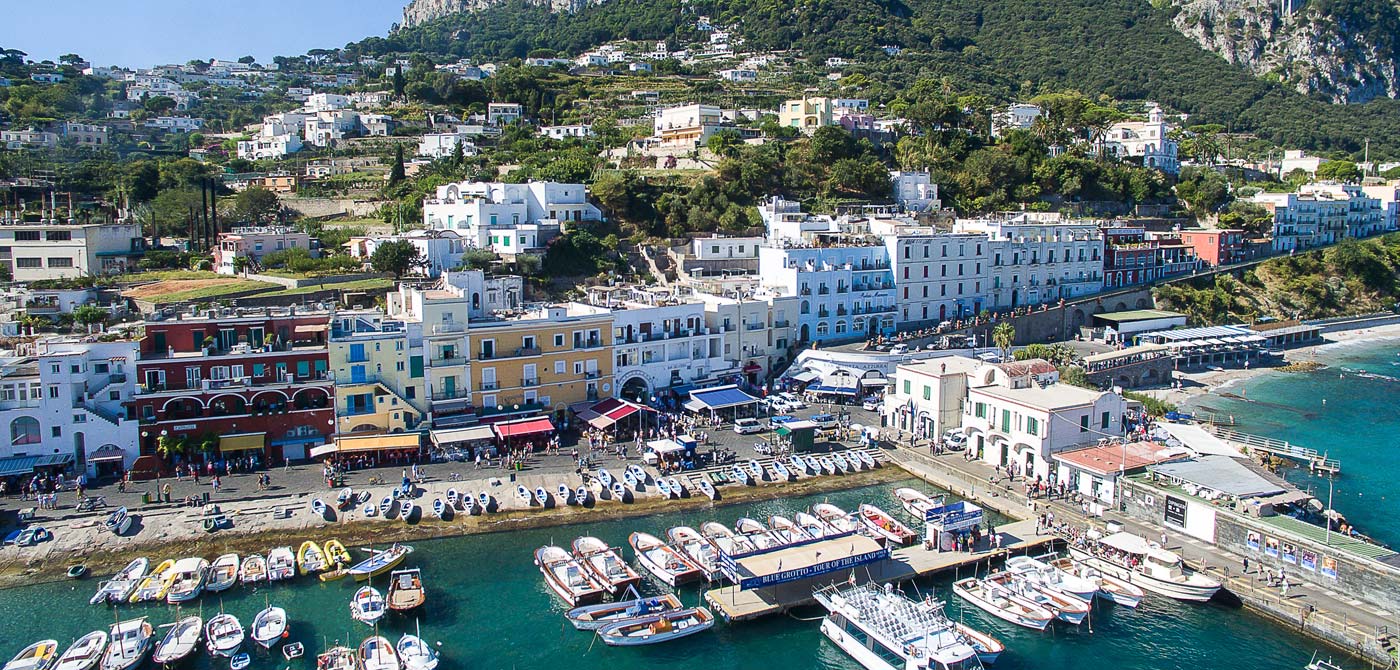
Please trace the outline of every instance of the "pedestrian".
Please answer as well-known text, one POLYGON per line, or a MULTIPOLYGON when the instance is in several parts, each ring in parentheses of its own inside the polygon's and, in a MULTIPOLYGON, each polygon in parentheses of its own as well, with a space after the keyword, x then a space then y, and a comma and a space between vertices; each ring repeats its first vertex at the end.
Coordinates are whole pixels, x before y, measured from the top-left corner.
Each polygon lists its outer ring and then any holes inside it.
POLYGON ((1168 540, 1167 535, 1164 531, 1161 535, 1161 545, 1160 545, 1163 549, 1167 549, 1168 540))
POLYGON ((1242 567, 1245 574, 1249 574, 1249 559, 1247 556, 1242 558, 1242 567))

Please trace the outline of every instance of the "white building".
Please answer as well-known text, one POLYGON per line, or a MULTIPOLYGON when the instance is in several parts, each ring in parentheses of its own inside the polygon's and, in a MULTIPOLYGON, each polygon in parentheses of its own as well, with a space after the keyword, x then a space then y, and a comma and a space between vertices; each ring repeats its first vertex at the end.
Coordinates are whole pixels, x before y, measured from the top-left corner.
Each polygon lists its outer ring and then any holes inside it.
POLYGON ((991 130, 992 137, 999 138, 1011 130, 1028 130, 1032 128, 1036 119, 1040 118, 1043 112, 1040 107, 1031 104, 1015 103, 997 111, 992 117, 991 130))
POLYGON ((797 314, 799 307, 799 297, 761 289, 722 295, 697 293, 693 296, 705 303, 706 324, 711 331, 723 334, 723 359, 737 363, 734 373, 753 385, 762 384, 776 377, 791 362, 797 343, 797 314))
POLYGON ((423 207, 424 227, 428 229, 459 231, 478 247, 491 249, 504 256, 541 249, 553 237, 559 235, 561 223, 602 220, 601 211, 587 200, 586 190, 582 184, 563 184, 552 182, 532 182, 525 184, 462 182, 437 187, 436 197, 426 199, 423 207))
POLYGON ((310 112, 332 111, 350 108, 353 102, 349 96, 345 95, 330 93, 316 93, 308 96, 304 109, 310 112))
POLYGON ((1391 231, 1400 229, 1400 185, 1392 184, 1363 186, 1362 191, 1368 196, 1377 200, 1383 214, 1385 230, 1391 231))
POLYGON ((110 130, 106 126, 69 121, 63 123, 60 128, 63 138, 81 147, 91 147, 104 146, 110 144, 110 130))
POLYGON ((1296 170, 1301 170, 1309 175, 1315 175, 1324 158, 1308 155, 1302 150, 1285 150, 1284 157, 1280 163, 1278 174, 1279 178, 1283 179, 1296 170))
POLYGON ((1058 214, 1022 213, 995 219, 958 220, 953 232, 981 234, 987 236, 987 249, 989 286, 984 286, 988 300, 985 308, 996 309, 1045 303, 1097 293, 1103 289, 1103 239, 1095 223, 1072 223, 1062 221, 1058 214))
POLYGON ((654 117, 654 131, 652 139, 663 148, 690 150, 703 146, 711 135, 732 125, 725 121, 723 111, 718 106, 693 104, 661 109, 657 110, 654 117))
POLYGON ((9 268, 15 281, 25 282, 40 280, 119 274, 126 272, 145 251, 145 242, 138 223, 109 223, 79 224, 73 221, 47 220, 33 223, 5 220, 0 223, 0 244, 6 251, 0 254, 0 264, 9 268))
POLYGON ((304 123, 302 137, 303 141, 309 144, 320 147, 330 146, 335 142, 356 134, 360 127, 359 115, 351 109, 340 109, 331 111, 320 111, 307 117, 304 123))
POLYGON ((758 80, 758 75, 757 71, 750 69, 724 69, 716 72, 716 76, 723 80, 733 82, 754 82, 758 80))
POLYGON ((614 375, 619 395, 632 400, 646 401, 658 393, 681 387, 717 382, 719 375, 733 372, 737 364, 724 357, 723 333, 706 325, 704 302, 676 294, 674 289, 626 286, 622 287, 594 287, 588 294, 589 304, 611 310, 613 315, 614 375))
POLYGON ((237 157, 249 160, 278 159, 301 150, 303 145, 300 137, 296 134, 277 134, 271 136, 261 135, 249 140, 239 141, 237 145, 237 157))
POLYGON ((910 228, 896 235, 887 235, 884 239, 897 293, 898 311, 895 324, 901 329, 937 325, 946 320, 976 316, 990 303, 986 290, 989 285, 988 241, 985 235, 973 233, 953 234, 941 233, 928 229, 916 232, 910 228))
POLYGON ((517 275, 489 275, 481 270, 445 271, 442 276, 443 285, 454 287, 460 290, 467 301, 468 316, 472 319, 485 318, 494 313, 521 309, 524 304, 523 295, 523 278, 517 275))
POLYGON ((374 236, 352 239, 350 243, 350 255, 368 262, 378 248, 385 243, 400 241, 408 241, 418 250, 426 265, 421 268, 415 268, 411 273, 429 277, 437 277, 446 271, 456 269, 461 263, 462 258, 466 251, 474 247, 473 241, 458 231, 450 230, 414 230, 395 235, 381 236, 374 236))
POLYGON ((167 132, 191 132, 201 130, 205 123, 204 119, 185 116, 163 116, 146 120, 143 126, 167 132))
POLYGON ((471 140, 474 135, 461 132, 426 134, 422 136, 417 151, 417 155, 435 159, 445 158, 453 155, 457 147, 461 145, 464 156, 476 156, 479 150, 471 140))
POLYGON ((885 395, 881 411, 886 426, 918 439, 936 439, 952 429, 962 427, 963 405, 967 398, 968 375, 983 365, 979 360, 962 356, 944 356, 936 358, 896 365, 890 390, 885 395))
POLYGON ((1166 122, 1162 109, 1154 105, 1149 109, 1147 121, 1126 121, 1112 125, 1104 138, 1103 149, 1119 157, 1140 157, 1144 167, 1158 169, 1169 174, 1175 174, 1179 171, 1178 150, 1177 142, 1168 136, 1173 127, 1166 122))
POLYGON ((803 211, 800 202, 774 196, 758 208, 766 229, 769 242, 776 245, 805 243, 813 235, 839 232, 835 220, 830 216, 809 214, 803 211))
POLYGON ((924 212, 936 210, 941 208, 938 192, 938 186, 932 182, 930 173, 926 170, 914 171, 890 171, 894 199, 909 212, 924 212))
POLYGON ((293 249, 303 249, 311 252, 314 257, 317 253, 311 249, 311 236, 306 232, 286 226, 242 226, 219 233, 217 244, 214 254, 214 266, 217 273, 228 275, 239 274, 234 260, 238 258, 247 258, 250 263, 246 271, 257 271, 257 265, 265 254, 293 249))
POLYGON ((1251 199, 1273 214, 1273 249, 1276 253, 1307 249, 1334 243, 1346 238, 1369 237, 1393 228, 1393 216, 1388 217, 1387 208, 1393 210, 1393 199, 1389 206, 1357 185, 1329 183, 1315 183, 1301 186, 1297 193, 1258 193, 1251 199))
POLYGON ((51 149, 58 147, 60 137, 55 133, 30 129, 25 130, 8 130, 0 131, 0 143, 3 143, 6 149, 15 150, 30 148, 51 149))
POLYGON ((875 243, 843 246, 809 247, 760 247, 760 273, 763 284, 783 295, 797 296, 796 332, 799 342, 834 342, 854 340, 894 332, 897 307, 896 290, 886 247, 875 243))
POLYGON ((593 132, 591 124, 575 124, 571 125, 562 125, 542 126, 539 131, 540 135, 553 139, 560 140, 568 138, 581 138, 593 136, 593 132))
POLYGON ((501 103, 493 102, 488 104, 487 121, 489 125, 499 127, 511 124, 519 120, 523 117, 523 105, 516 103, 501 103))

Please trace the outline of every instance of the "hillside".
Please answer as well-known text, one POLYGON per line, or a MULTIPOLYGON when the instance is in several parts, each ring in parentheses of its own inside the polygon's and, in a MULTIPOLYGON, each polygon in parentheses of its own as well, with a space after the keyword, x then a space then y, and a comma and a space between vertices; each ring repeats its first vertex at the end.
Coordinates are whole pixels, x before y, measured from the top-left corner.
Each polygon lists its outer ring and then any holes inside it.
MULTIPOLYGON (((860 58, 863 64, 849 69, 900 89, 920 78, 948 78, 954 85, 1007 101, 1050 90, 1070 88, 1127 100, 1151 99, 1192 115, 1192 123, 1221 123, 1233 131, 1253 132, 1272 142, 1314 150, 1356 152, 1369 137, 1373 156, 1400 157, 1400 102, 1384 98, 1358 105, 1332 105, 1303 95, 1285 84, 1264 79, 1205 50, 1175 28, 1172 8, 1157 9, 1143 0, 836 0, 614 0, 578 7, 574 13, 557 13, 537 0, 503 0, 486 12, 454 13, 347 46, 352 53, 375 55, 410 51, 490 59, 523 57, 536 48, 576 53, 612 39, 656 40, 693 35, 695 17, 708 14, 716 24, 734 24, 751 49, 800 49, 815 63, 830 55, 860 58), (906 48, 903 55, 888 59, 878 49, 888 43, 906 48)), ((495 0, 417 0, 444 7, 458 2, 481 3, 495 0)))

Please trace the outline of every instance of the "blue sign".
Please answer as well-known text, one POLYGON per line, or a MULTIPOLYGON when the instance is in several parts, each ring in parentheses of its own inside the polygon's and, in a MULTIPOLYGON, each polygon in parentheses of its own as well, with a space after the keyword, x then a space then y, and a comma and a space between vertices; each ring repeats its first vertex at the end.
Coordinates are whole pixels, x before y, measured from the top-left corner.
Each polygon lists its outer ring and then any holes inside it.
POLYGON ((883 547, 875 551, 840 558, 805 567, 742 579, 738 583, 742 591, 796 581, 836 571, 849 569, 889 558, 889 549, 883 547))
POLYGON ((983 511, 979 506, 963 501, 959 501, 946 505, 930 508, 925 511, 925 521, 934 526, 939 532, 955 532, 969 529, 983 521, 983 511))

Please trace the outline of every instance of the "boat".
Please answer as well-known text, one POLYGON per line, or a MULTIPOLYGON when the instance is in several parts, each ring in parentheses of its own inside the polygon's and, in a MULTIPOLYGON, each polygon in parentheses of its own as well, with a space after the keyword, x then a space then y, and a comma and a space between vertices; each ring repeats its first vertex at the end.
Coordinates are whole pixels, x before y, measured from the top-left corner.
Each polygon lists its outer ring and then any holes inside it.
POLYGON ((1004 566, 1007 571, 1020 574, 1034 581, 1090 603, 1099 589, 1095 582, 1080 577, 1040 560, 1027 556, 1015 556, 1007 559, 1004 566))
POLYGON ((677 477, 668 477, 667 482, 675 498, 683 498, 687 496, 687 491, 685 487, 677 477))
POLYGON ((984 665, 995 664, 999 657, 1006 649, 1005 644, 992 635, 972 628, 959 622, 954 624, 955 630, 962 635, 971 646, 976 650, 979 661, 984 665))
POLYGON ((844 463, 847 470, 851 472, 856 472, 862 470, 862 465, 860 461, 849 452, 839 452, 833 456, 844 463))
POLYGON ((367 518, 373 517, 378 515, 378 507, 373 504, 365 504, 362 509, 362 515, 367 518))
POLYGON ((1309 663, 1304 668, 1304 670, 1342 670, 1341 666, 1334 663, 1330 658, 1325 660, 1318 657, 1315 651, 1313 656, 1309 663))
POLYGON ((130 601, 134 603, 146 601, 152 601, 163 598, 169 585, 169 579, 174 576, 172 570, 175 564, 174 560, 168 559, 163 561, 142 580, 131 596, 130 601))
POLYGON ((492 501, 490 494, 484 491, 478 495, 478 505, 481 509, 483 513, 489 513, 492 501))
POLYGON ((639 488, 639 484, 635 474, 629 467, 623 471, 623 482, 629 487, 634 488, 639 488))
POLYGON ((533 504, 534 500, 532 495, 526 487, 521 484, 517 484, 516 491, 517 497, 528 504, 533 504))
POLYGON ((267 563, 268 581, 279 581, 293 578, 296 573, 296 566, 295 557, 291 548, 286 546, 276 548, 269 552, 267 563))
POLYGON ((415 568, 400 570, 396 570, 391 573, 387 599, 388 609, 395 611, 408 611, 420 606, 426 601, 426 593, 422 582, 420 570, 415 568))
POLYGON ((748 471, 752 474, 755 482, 761 482, 765 480, 765 471, 762 465, 757 461, 752 459, 748 461, 747 466, 748 471))
POLYGON ((303 574, 311 574, 323 571, 330 565, 324 552, 320 545, 310 540, 303 542, 299 547, 297 554, 297 564, 303 574))
POLYGON ((731 467, 731 472, 736 483, 745 484, 750 484, 755 483, 751 472, 737 464, 731 467))
POLYGON ((168 667, 174 665, 187 658, 198 646, 203 637, 204 627, 203 619, 198 616, 189 616, 178 620, 172 624, 160 642, 156 644, 153 659, 155 663, 168 667))
POLYGON ((701 569, 701 575, 708 581, 716 581, 722 578, 723 574, 720 568, 720 559, 715 546, 708 541, 696 529, 686 526, 668 528, 667 537, 673 547, 682 552, 694 564, 701 569))
POLYGON ((819 536, 811 536, 803 529, 799 527, 789 518, 779 515, 769 516, 768 525, 777 536, 786 544, 793 544, 813 539, 819 536))
POLYGON ((240 652, 231 657, 229 665, 231 670, 244 670, 251 664, 251 658, 249 654, 245 652, 240 652))
POLYGON ((153 643, 153 628, 145 617, 117 622, 110 629, 108 646, 99 665, 100 670, 126 670, 140 665, 153 643))
POLYGON ((356 503, 358 500, 351 487, 344 487, 336 497, 338 509, 344 510, 347 509, 356 503))
POLYGON ((328 510, 326 503, 322 499, 318 498, 312 501, 311 506, 311 510, 314 515, 324 518, 328 510))
POLYGON ((721 524, 713 521, 704 523, 700 530, 702 534, 719 552, 733 556, 750 553, 758 550, 752 539, 738 534, 721 524))
POLYGON ((1180 557, 1174 553, 1161 548, 1139 536, 1126 532, 1120 532, 1097 539, 1091 539, 1084 548, 1070 546, 1070 554, 1078 562, 1108 575, 1125 580, 1148 591, 1183 601, 1202 602, 1210 600, 1221 587, 1220 582, 1185 567, 1180 557))
POLYGON ((336 646, 317 656, 316 663, 317 670, 360 670, 360 662, 355 650, 341 646, 336 646))
POLYGON ((220 556, 211 563, 208 570, 204 590, 211 593, 221 592, 229 588, 238 581, 240 562, 238 554, 234 553, 229 553, 220 556))
POLYGON ((807 512, 798 512, 793 519, 797 527, 801 529, 809 536, 813 538, 820 538, 826 536, 829 530, 828 526, 818 518, 807 512))
POLYGON ((541 487, 536 487, 534 494, 535 499, 541 507, 548 507, 549 499, 549 495, 545 488, 541 487))
POLYGON ((866 469, 874 469, 877 465, 877 463, 873 457, 866 451, 862 450, 859 450, 854 452, 866 469))
POLYGON ((405 634, 400 639, 396 647, 396 652, 404 670, 434 670, 438 665, 439 660, 437 652, 417 635, 411 634, 405 634))
POLYGON ((379 515, 387 519, 391 517, 391 512, 395 504, 395 499, 391 497, 387 496, 382 498, 378 507, 379 515))
POLYGON ((413 516, 417 511, 417 505, 409 500, 404 500, 401 505, 400 512, 400 517, 404 522, 409 522, 413 516))
POLYGON ((558 546, 549 545, 538 548, 535 553, 535 562, 551 589, 572 607, 599 602, 608 589, 593 578, 589 571, 585 570, 578 560, 566 551, 558 546))
POLYGON ((385 615, 385 600, 381 593, 371 586, 366 585, 356 591, 349 605, 352 619, 372 626, 385 615))
POLYGON ((109 580, 101 584, 98 590, 89 602, 94 605, 105 602, 126 602, 145 575, 149 562, 147 558, 141 557, 132 560, 109 580))
POLYGON ((1145 596, 1145 591, 1137 586, 1126 581, 1103 573, 1095 568, 1078 563, 1069 558, 1057 558, 1050 561, 1052 566, 1097 584, 1097 595, 1119 605, 1132 608, 1137 607, 1145 596))
POLYGON ((107 631, 100 630, 91 632, 79 638, 62 653, 52 665, 52 670, 92 670, 101 659, 108 644, 109 635, 107 631))
POLYGON ((771 465, 778 481, 787 481, 791 479, 791 472, 779 461, 774 460, 771 465))
POLYGON ((440 498, 434 498, 431 504, 431 508, 435 517, 441 520, 445 518, 448 509, 445 503, 440 498))
POLYGON ((1001 587, 1028 601, 1051 611, 1057 619, 1072 625, 1079 625, 1089 614, 1089 604, 1083 600, 1040 582, 1023 574, 1002 571, 988 575, 983 582, 988 588, 1001 587))
POLYGON ((107 515, 104 521, 104 527, 107 531, 119 536, 125 534, 129 529, 133 521, 126 507, 120 507, 107 515))
POLYGON ((266 580, 268 578, 266 558, 259 554, 251 554, 242 558, 239 574, 239 579, 241 583, 248 584, 266 580))
POLYGON ((565 617, 576 629, 588 631, 595 630, 614 622, 662 612, 681 609, 683 605, 678 596, 669 593, 661 596, 642 598, 577 607, 566 612, 565 617))
POLYGON ((686 555, 650 534, 641 532, 634 532, 629 535, 628 542, 634 551, 641 566, 668 585, 675 586, 700 579, 703 573, 702 568, 689 559, 686 555))
POLYGON ((891 586, 840 584, 817 590, 813 595, 828 612, 819 628, 824 635, 864 668, 875 670, 908 669, 927 670, 980 670, 981 665, 977 651, 944 614, 941 601, 913 601, 891 586))
POLYGON ((847 465, 846 463, 839 453, 833 453, 823 457, 831 460, 835 473, 840 474, 847 472, 847 465))
POLYGON ((654 644, 670 641, 705 631, 714 625, 715 619, 708 609, 701 607, 666 612, 629 619, 607 625, 599 629, 597 633, 604 643, 610 646, 636 646, 654 644))
POLYGON ((619 556, 617 551, 596 537, 585 536, 575 539, 572 546, 574 555, 588 571, 615 596, 622 594, 630 587, 634 588, 640 583, 642 576, 619 556))
POLYGON ((469 516, 473 515, 477 508, 476 498, 469 493, 462 497, 462 507, 464 512, 469 516))
POLYGON ((821 466, 816 457, 810 455, 805 458, 807 469, 814 474, 821 474, 823 471, 821 466))
POLYGON ((3 666, 3 670, 47 670, 55 663, 57 656, 57 641, 50 639, 33 643, 22 650, 12 659, 3 666))
MULTIPOLYGON (((455 509, 459 507, 462 501, 462 498, 459 492, 454 488, 450 488, 445 492, 446 505, 455 509)), ((468 494, 468 500, 470 497, 468 494)))
POLYGON ((628 491, 622 482, 614 481, 611 486, 611 492, 614 499, 620 502, 626 502, 628 494, 628 491))
POLYGON ((323 552, 326 558, 328 565, 339 566, 346 566, 350 564, 351 560, 349 552, 339 540, 332 539, 326 541, 323 545, 323 552))
POLYGON ((166 601, 171 604, 187 602, 194 599, 202 592, 209 565, 207 560, 198 557, 182 559, 174 564, 172 571, 173 575, 166 594, 166 601))
POLYGON ((401 563, 408 554, 412 552, 412 547, 407 545, 395 544, 388 549, 380 551, 369 550, 374 553, 371 557, 349 568, 347 573, 359 582, 389 571, 401 563))
POLYGON ((906 487, 901 487, 894 490, 894 495, 908 514, 921 522, 925 520, 927 511, 939 506, 939 502, 925 494, 912 488, 906 487))
POLYGON ((697 485, 702 493, 712 500, 718 500, 718 491, 709 481, 702 479, 697 485))
POLYGON ((638 487, 643 486, 646 484, 649 478, 645 471, 639 466, 632 464, 627 467, 628 472, 632 473, 634 479, 638 487))
POLYGON ((581 506, 586 504, 590 497, 590 490, 585 486, 581 485, 575 490, 574 499, 575 503, 581 506))
POLYGON ((365 639, 359 647, 358 653, 361 667, 365 670, 400 670, 399 661, 395 648, 388 640, 381 636, 372 636, 365 639))
POLYGON ((744 517, 737 520, 735 526, 736 532, 750 541, 753 545, 762 550, 772 549, 781 546, 786 543, 778 535, 772 532, 762 523, 750 518, 744 517))
POLYGON ((657 479, 657 488, 659 493, 668 499, 672 497, 669 483, 664 479, 657 479))
POLYGON ((864 527, 862 524, 840 508, 830 503, 818 503, 812 507, 812 513, 825 524, 836 534, 860 532, 864 527))
POLYGON ((283 646, 282 650, 282 654, 285 660, 290 661, 303 656, 305 651, 304 646, 301 642, 293 642, 283 646))
POLYGON ((572 503, 573 499, 573 493, 567 484, 561 483, 556 486, 556 495, 563 504, 568 505, 572 503))
POLYGON ((809 474, 806 462, 800 455, 792 455, 788 461, 788 465, 792 474, 798 476, 809 474))
POLYGON ((1050 610, 1016 596, 1005 588, 988 584, 974 577, 955 582, 953 588, 955 594, 977 607, 1003 620, 1021 626, 1037 630, 1044 630, 1056 616, 1050 610))
POLYGON ((615 479, 609 471, 604 468, 600 468, 597 475, 599 480, 605 488, 610 488, 615 481, 615 479))
POLYGON ((251 625, 251 637, 255 643, 266 649, 270 649, 278 644, 282 640, 288 629, 288 622, 285 610, 281 607, 269 606, 255 615, 251 625))
POLYGON ((216 657, 230 657, 237 653, 245 637, 244 629, 238 619, 230 614, 222 613, 209 619, 205 626, 205 645, 209 654, 216 657))
POLYGON ((918 536, 906 526, 876 506, 868 504, 862 504, 859 508, 859 516, 862 522, 870 529, 885 538, 886 542, 899 546, 907 546, 917 541, 918 536))

